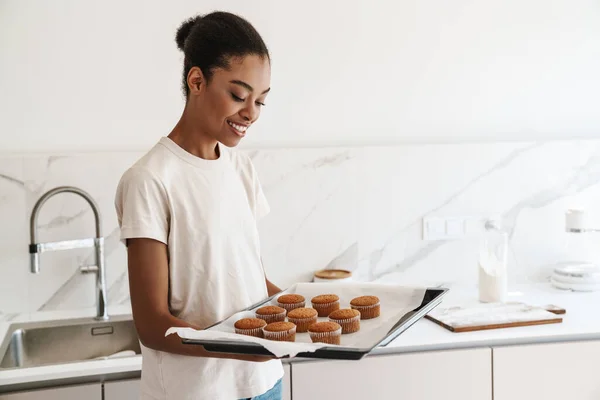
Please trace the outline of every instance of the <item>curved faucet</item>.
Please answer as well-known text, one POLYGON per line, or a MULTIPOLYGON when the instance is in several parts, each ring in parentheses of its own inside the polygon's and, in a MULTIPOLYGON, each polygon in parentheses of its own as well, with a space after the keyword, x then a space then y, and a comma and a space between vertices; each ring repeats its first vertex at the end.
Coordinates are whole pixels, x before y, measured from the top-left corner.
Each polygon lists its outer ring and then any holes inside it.
POLYGON ((108 316, 106 305, 107 301, 107 297, 104 254, 104 241, 101 230, 101 219, 98 205, 88 193, 78 188, 70 186, 61 186, 50 190, 41 196, 36 203, 33 208, 30 220, 30 243, 29 248, 31 273, 39 273, 40 269, 40 253, 48 251, 66 250, 80 248, 95 248, 95 254, 96 266, 90 267, 82 267, 82 272, 96 272, 96 319, 107 320, 108 316), (95 230, 96 236, 92 238, 63 241, 57 242, 37 243, 37 220, 40 210, 47 200, 55 195, 62 193, 74 193, 84 198, 92 208, 95 219, 95 230))

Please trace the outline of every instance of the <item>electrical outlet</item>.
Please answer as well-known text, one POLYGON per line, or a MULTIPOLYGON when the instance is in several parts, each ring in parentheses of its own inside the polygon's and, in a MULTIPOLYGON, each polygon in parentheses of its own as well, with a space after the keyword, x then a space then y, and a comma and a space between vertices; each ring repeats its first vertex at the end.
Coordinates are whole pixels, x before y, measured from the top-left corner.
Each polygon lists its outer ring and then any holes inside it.
POLYGON ((427 241, 463 239, 463 238, 481 235, 485 230, 485 222, 490 219, 499 218, 499 215, 491 215, 487 216, 469 216, 423 217, 423 240, 427 241))
POLYGON ((423 240, 441 240, 445 239, 446 233, 446 226, 444 218, 429 217, 431 218, 423 218, 423 240))
POLYGON ((446 238, 460 238, 465 236, 465 220, 462 218, 449 218, 445 220, 445 230, 446 238))

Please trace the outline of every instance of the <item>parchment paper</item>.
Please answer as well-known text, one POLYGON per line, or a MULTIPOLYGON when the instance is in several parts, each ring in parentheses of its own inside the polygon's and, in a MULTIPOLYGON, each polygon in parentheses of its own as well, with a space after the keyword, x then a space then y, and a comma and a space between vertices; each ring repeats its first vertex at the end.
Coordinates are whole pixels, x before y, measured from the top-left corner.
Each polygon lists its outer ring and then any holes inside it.
MULTIPOLYGON (((388 284, 360 283, 348 282, 333 283, 325 282, 323 283, 299 283, 274 297, 270 302, 263 305, 277 305, 276 299, 280 295, 286 293, 302 294, 306 299, 306 307, 311 307, 311 298, 321 294, 337 294, 340 298, 340 308, 350 308, 350 302, 353 298, 366 295, 374 295, 380 298, 381 312, 380 317, 368 320, 361 320, 361 329, 355 333, 342 335, 340 347, 359 348, 370 348, 383 339, 394 325, 407 313, 420 306, 427 289, 423 287, 411 287, 388 284)), ((323 347, 335 347, 336 345, 317 343, 312 343, 308 333, 296 333, 296 342, 279 342, 236 334, 234 328, 234 323, 241 318, 255 317, 253 310, 236 313, 221 323, 206 330, 197 330, 189 328, 170 328, 165 335, 176 334, 182 338, 199 340, 204 339, 258 343, 277 357, 294 357, 301 352, 312 352, 323 347)), ((327 318, 319 318, 318 321, 327 321, 327 318)))

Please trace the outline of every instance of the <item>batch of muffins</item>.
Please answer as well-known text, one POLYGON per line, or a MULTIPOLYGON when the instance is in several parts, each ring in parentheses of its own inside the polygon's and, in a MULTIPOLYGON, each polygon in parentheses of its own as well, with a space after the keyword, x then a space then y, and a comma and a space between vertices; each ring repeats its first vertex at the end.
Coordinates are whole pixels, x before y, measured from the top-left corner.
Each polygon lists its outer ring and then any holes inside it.
POLYGON ((306 299, 300 294, 283 294, 277 298, 277 306, 273 305, 264 306, 255 310, 255 318, 243 318, 237 321, 234 325, 236 333, 270 340, 295 342, 297 333, 304 333, 308 332, 313 343, 317 342, 340 345, 342 335, 354 333, 360 331, 360 321, 380 317, 380 302, 377 296, 362 296, 351 299, 349 308, 341 308, 339 296, 332 294, 325 294, 316 296, 311 299, 312 308, 305 307, 306 299), (322 322, 318 322, 318 317, 324 317, 329 320, 322 322))

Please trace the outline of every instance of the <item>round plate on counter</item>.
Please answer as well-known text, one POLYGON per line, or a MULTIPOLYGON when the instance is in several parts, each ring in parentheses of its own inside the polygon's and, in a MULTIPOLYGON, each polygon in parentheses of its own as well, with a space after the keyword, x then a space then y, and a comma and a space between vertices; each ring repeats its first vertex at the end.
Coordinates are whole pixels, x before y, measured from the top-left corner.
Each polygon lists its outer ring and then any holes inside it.
POLYGON ((555 273, 551 274, 552 279, 553 279, 564 284, 593 284, 600 285, 600 279, 595 279, 578 277, 576 276, 562 275, 555 273))
POLYGON ((590 263, 583 263, 579 264, 565 264, 558 266, 554 268, 554 272, 556 275, 573 278, 579 278, 584 280, 595 281, 600 282, 600 268, 598 265, 590 263))
POLYGON ((330 269, 326 270, 321 270, 314 273, 313 282, 334 282, 346 281, 351 280, 352 274, 350 271, 341 269, 330 269))

